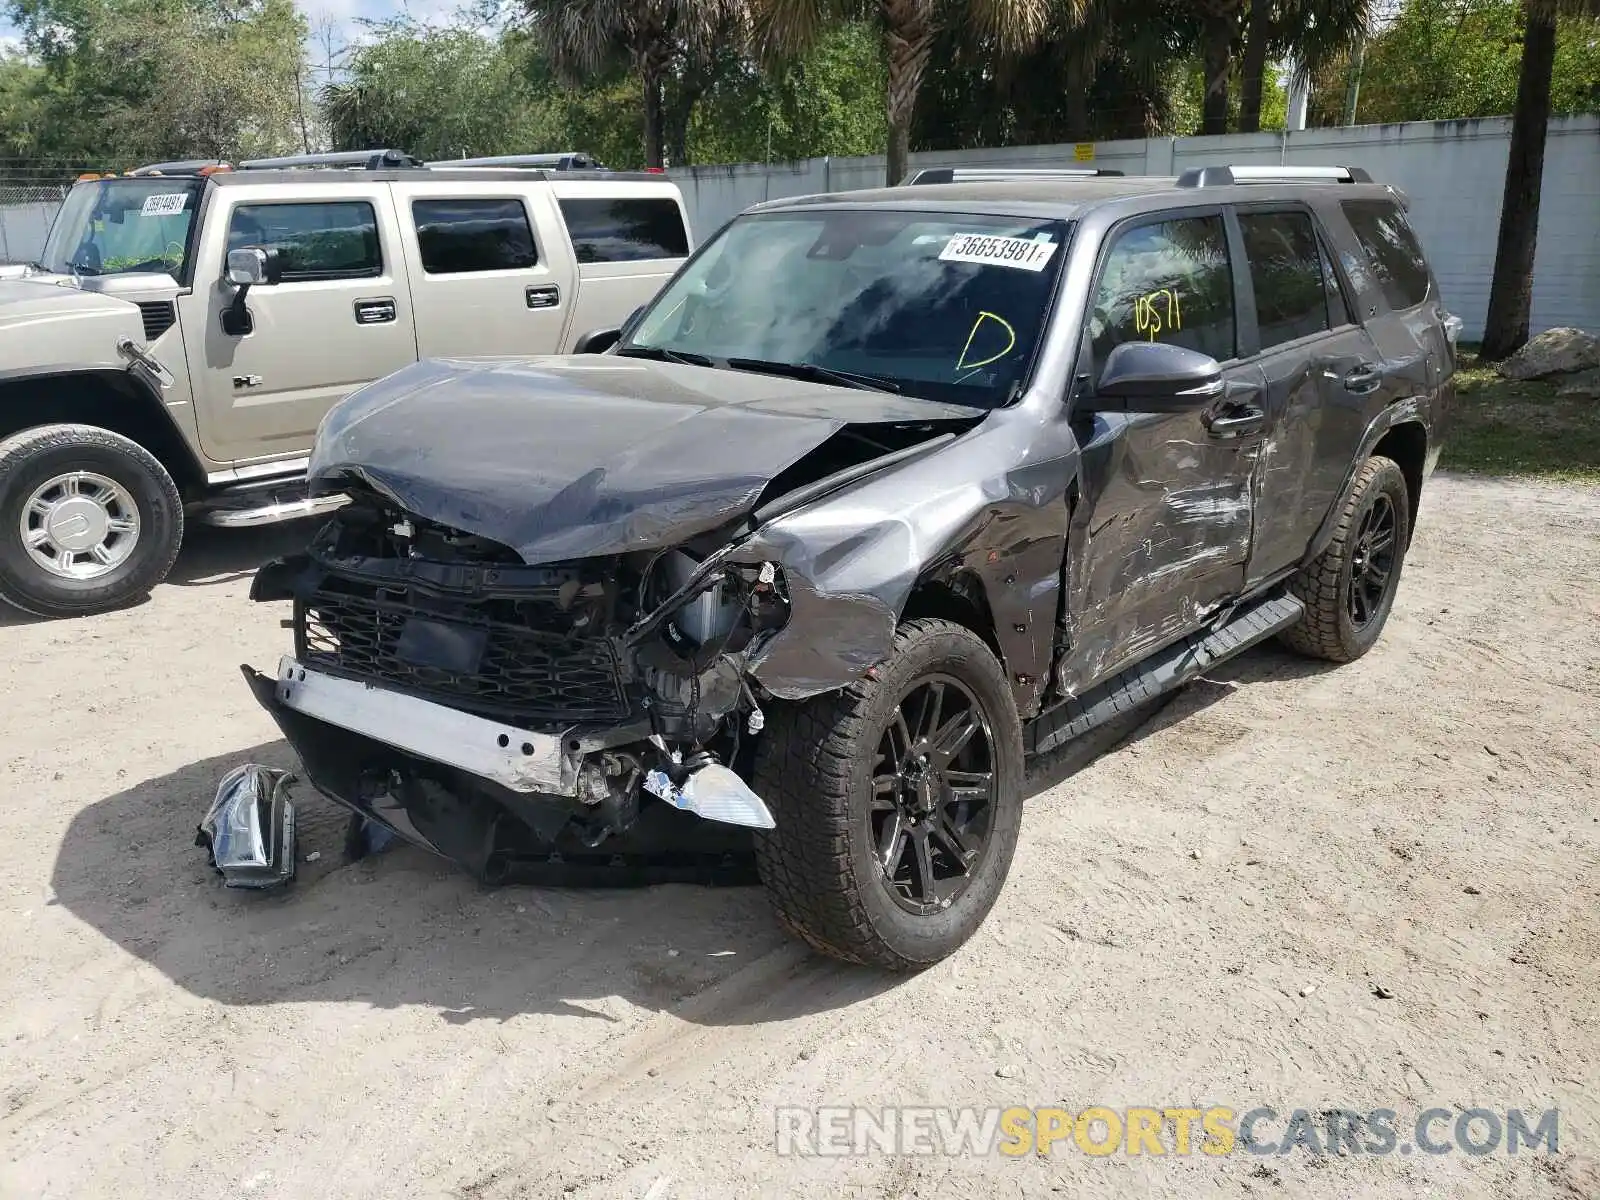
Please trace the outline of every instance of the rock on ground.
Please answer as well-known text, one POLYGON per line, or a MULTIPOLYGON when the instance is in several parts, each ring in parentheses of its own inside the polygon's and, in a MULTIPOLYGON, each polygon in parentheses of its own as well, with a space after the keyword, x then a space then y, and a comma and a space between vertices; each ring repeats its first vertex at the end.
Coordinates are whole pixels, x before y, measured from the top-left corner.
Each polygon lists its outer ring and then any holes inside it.
POLYGON ((1600 337, 1572 327, 1559 327, 1537 335, 1513 355, 1497 365, 1496 370, 1504 377, 1517 380, 1539 379, 1600 368, 1600 337))

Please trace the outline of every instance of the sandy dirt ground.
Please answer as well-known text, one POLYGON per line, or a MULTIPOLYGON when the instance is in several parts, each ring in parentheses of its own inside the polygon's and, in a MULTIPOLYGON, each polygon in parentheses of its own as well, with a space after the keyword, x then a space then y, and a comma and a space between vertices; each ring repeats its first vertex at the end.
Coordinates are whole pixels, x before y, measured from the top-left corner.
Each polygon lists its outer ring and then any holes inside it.
POLYGON ((250 568, 305 533, 198 534, 174 579, 138 610, 69 624, 0 618, 0 1195, 7 1197, 475 1198, 976 1197, 1087 1195, 1358 1197, 1596 1197, 1600 1183, 1600 497, 1582 489, 1435 478, 1389 630, 1364 661, 1332 670, 1263 649, 1179 694, 1121 745, 1032 797, 1012 877, 990 920, 962 954, 916 978, 892 980, 806 955, 777 930, 758 889, 613 892, 491 891, 409 848, 346 865, 338 810, 303 792, 300 881, 280 897, 225 893, 191 838, 219 775, 246 759, 289 765, 289 753, 240 680, 239 662, 270 666, 289 643, 281 608, 247 602, 250 568), (777 1157, 775 1110, 838 1104, 1200 1106, 1375 1109, 1560 1108, 1560 1154, 1087 1156, 1066 1143, 1048 1157, 777 1157))

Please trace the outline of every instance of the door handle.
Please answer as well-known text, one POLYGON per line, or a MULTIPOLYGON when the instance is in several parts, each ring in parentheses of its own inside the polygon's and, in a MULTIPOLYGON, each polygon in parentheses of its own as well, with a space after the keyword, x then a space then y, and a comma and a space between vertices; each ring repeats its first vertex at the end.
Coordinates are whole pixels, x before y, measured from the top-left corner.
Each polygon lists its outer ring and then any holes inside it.
POLYGON ((558 307, 560 302, 560 291, 557 285, 530 285, 525 290, 525 298, 527 309, 546 309, 558 307))
POLYGON ((1342 379, 1343 388, 1355 394, 1368 394, 1378 389, 1385 377, 1384 369, 1374 363, 1363 363, 1345 374, 1342 379))
POLYGON ((1264 427, 1266 418, 1264 410, 1251 406, 1246 406, 1225 415, 1208 415, 1205 419, 1208 435, 1218 439, 1233 439, 1251 435, 1258 432, 1264 427))
POLYGON ((357 324, 364 325, 394 322, 397 318, 397 304, 392 298, 369 298, 354 301, 354 311, 357 324))

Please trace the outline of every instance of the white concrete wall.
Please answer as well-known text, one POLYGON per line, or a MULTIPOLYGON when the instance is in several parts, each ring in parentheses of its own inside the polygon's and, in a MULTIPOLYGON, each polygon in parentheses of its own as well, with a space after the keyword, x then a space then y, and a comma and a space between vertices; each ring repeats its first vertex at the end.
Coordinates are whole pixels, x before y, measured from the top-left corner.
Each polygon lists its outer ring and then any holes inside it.
MULTIPOLYGON (((1509 139, 1509 118, 1446 122, 1425 122, 1274 133, 1096 143, 1093 163, 1130 174, 1171 175, 1190 167, 1211 164, 1355 165, 1404 190, 1411 199, 1411 219, 1433 265, 1448 305, 1465 320, 1465 338, 1479 338, 1485 318, 1509 139)), ((1549 128, 1533 293, 1532 324, 1534 332, 1564 324, 1600 331, 1600 115, 1554 119, 1549 128)), ((748 205, 780 197, 881 186, 886 166, 882 157, 811 160, 790 164, 694 167, 670 172, 684 193, 698 241, 748 205)), ((912 155, 913 166, 1074 166, 1074 146, 1020 147, 912 155)))

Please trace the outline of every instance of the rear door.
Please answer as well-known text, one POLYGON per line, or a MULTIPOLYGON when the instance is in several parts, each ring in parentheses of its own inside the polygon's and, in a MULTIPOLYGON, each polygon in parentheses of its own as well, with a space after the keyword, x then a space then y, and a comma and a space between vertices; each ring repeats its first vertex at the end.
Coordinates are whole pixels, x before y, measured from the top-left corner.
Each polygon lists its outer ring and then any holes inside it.
POLYGON ((1260 372, 1238 355, 1235 257, 1220 206, 1137 218, 1112 230, 1101 259, 1088 332, 1095 379, 1115 345, 1132 340, 1163 341, 1204 352, 1222 363, 1229 394, 1210 411, 1167 414, 1097 414, 1080 433, 1084 492, 1078 518, 1088 534, 1084 557, 1070 584, 1080 625, 1068 682, 1080 689, 1194 628, 1207 606, 1240 592, 1251 545, 1254 499, 1252 480, 1261 445, 1260 372))
POLYGON ((191 311, 200 319, 183 323, 201 439, 208 457, 235 462, 308 451, 321 418, 335 402, 369 382, 392 373, 416 360, 416 339, 399 227, 384 182, 297 185, 290 200, 283 185, 231 185, 218 188, 205 219, 191 311), (247 292, 250 332, 236 336, 223 329, 223 314, 236 295, 222 276, 227 250, 252 246, 277 249, 284 267, 280 283, 254 286, 247 292))
POLYGON ((563 334, 577 290, 573 264, 546 183, 470 180, 397 183, 394 192, 405 242, 421 357, 492 357, 549 354, 563 350, 563 334))
POLYGON ((1330 507, 1336 501, 1370 420, 1382 403, 1371 369, 1377 351, 1364 328, 1355 321, 1313 212, 1302 204, 1239 205, 1234 211, 1247 264, 1248 298, 1243 343, 1266 380, 1264 403, 1268 420, 1255 501, 1257 523, 1247 582, 1253 583, 1300 561, 1330 507))

